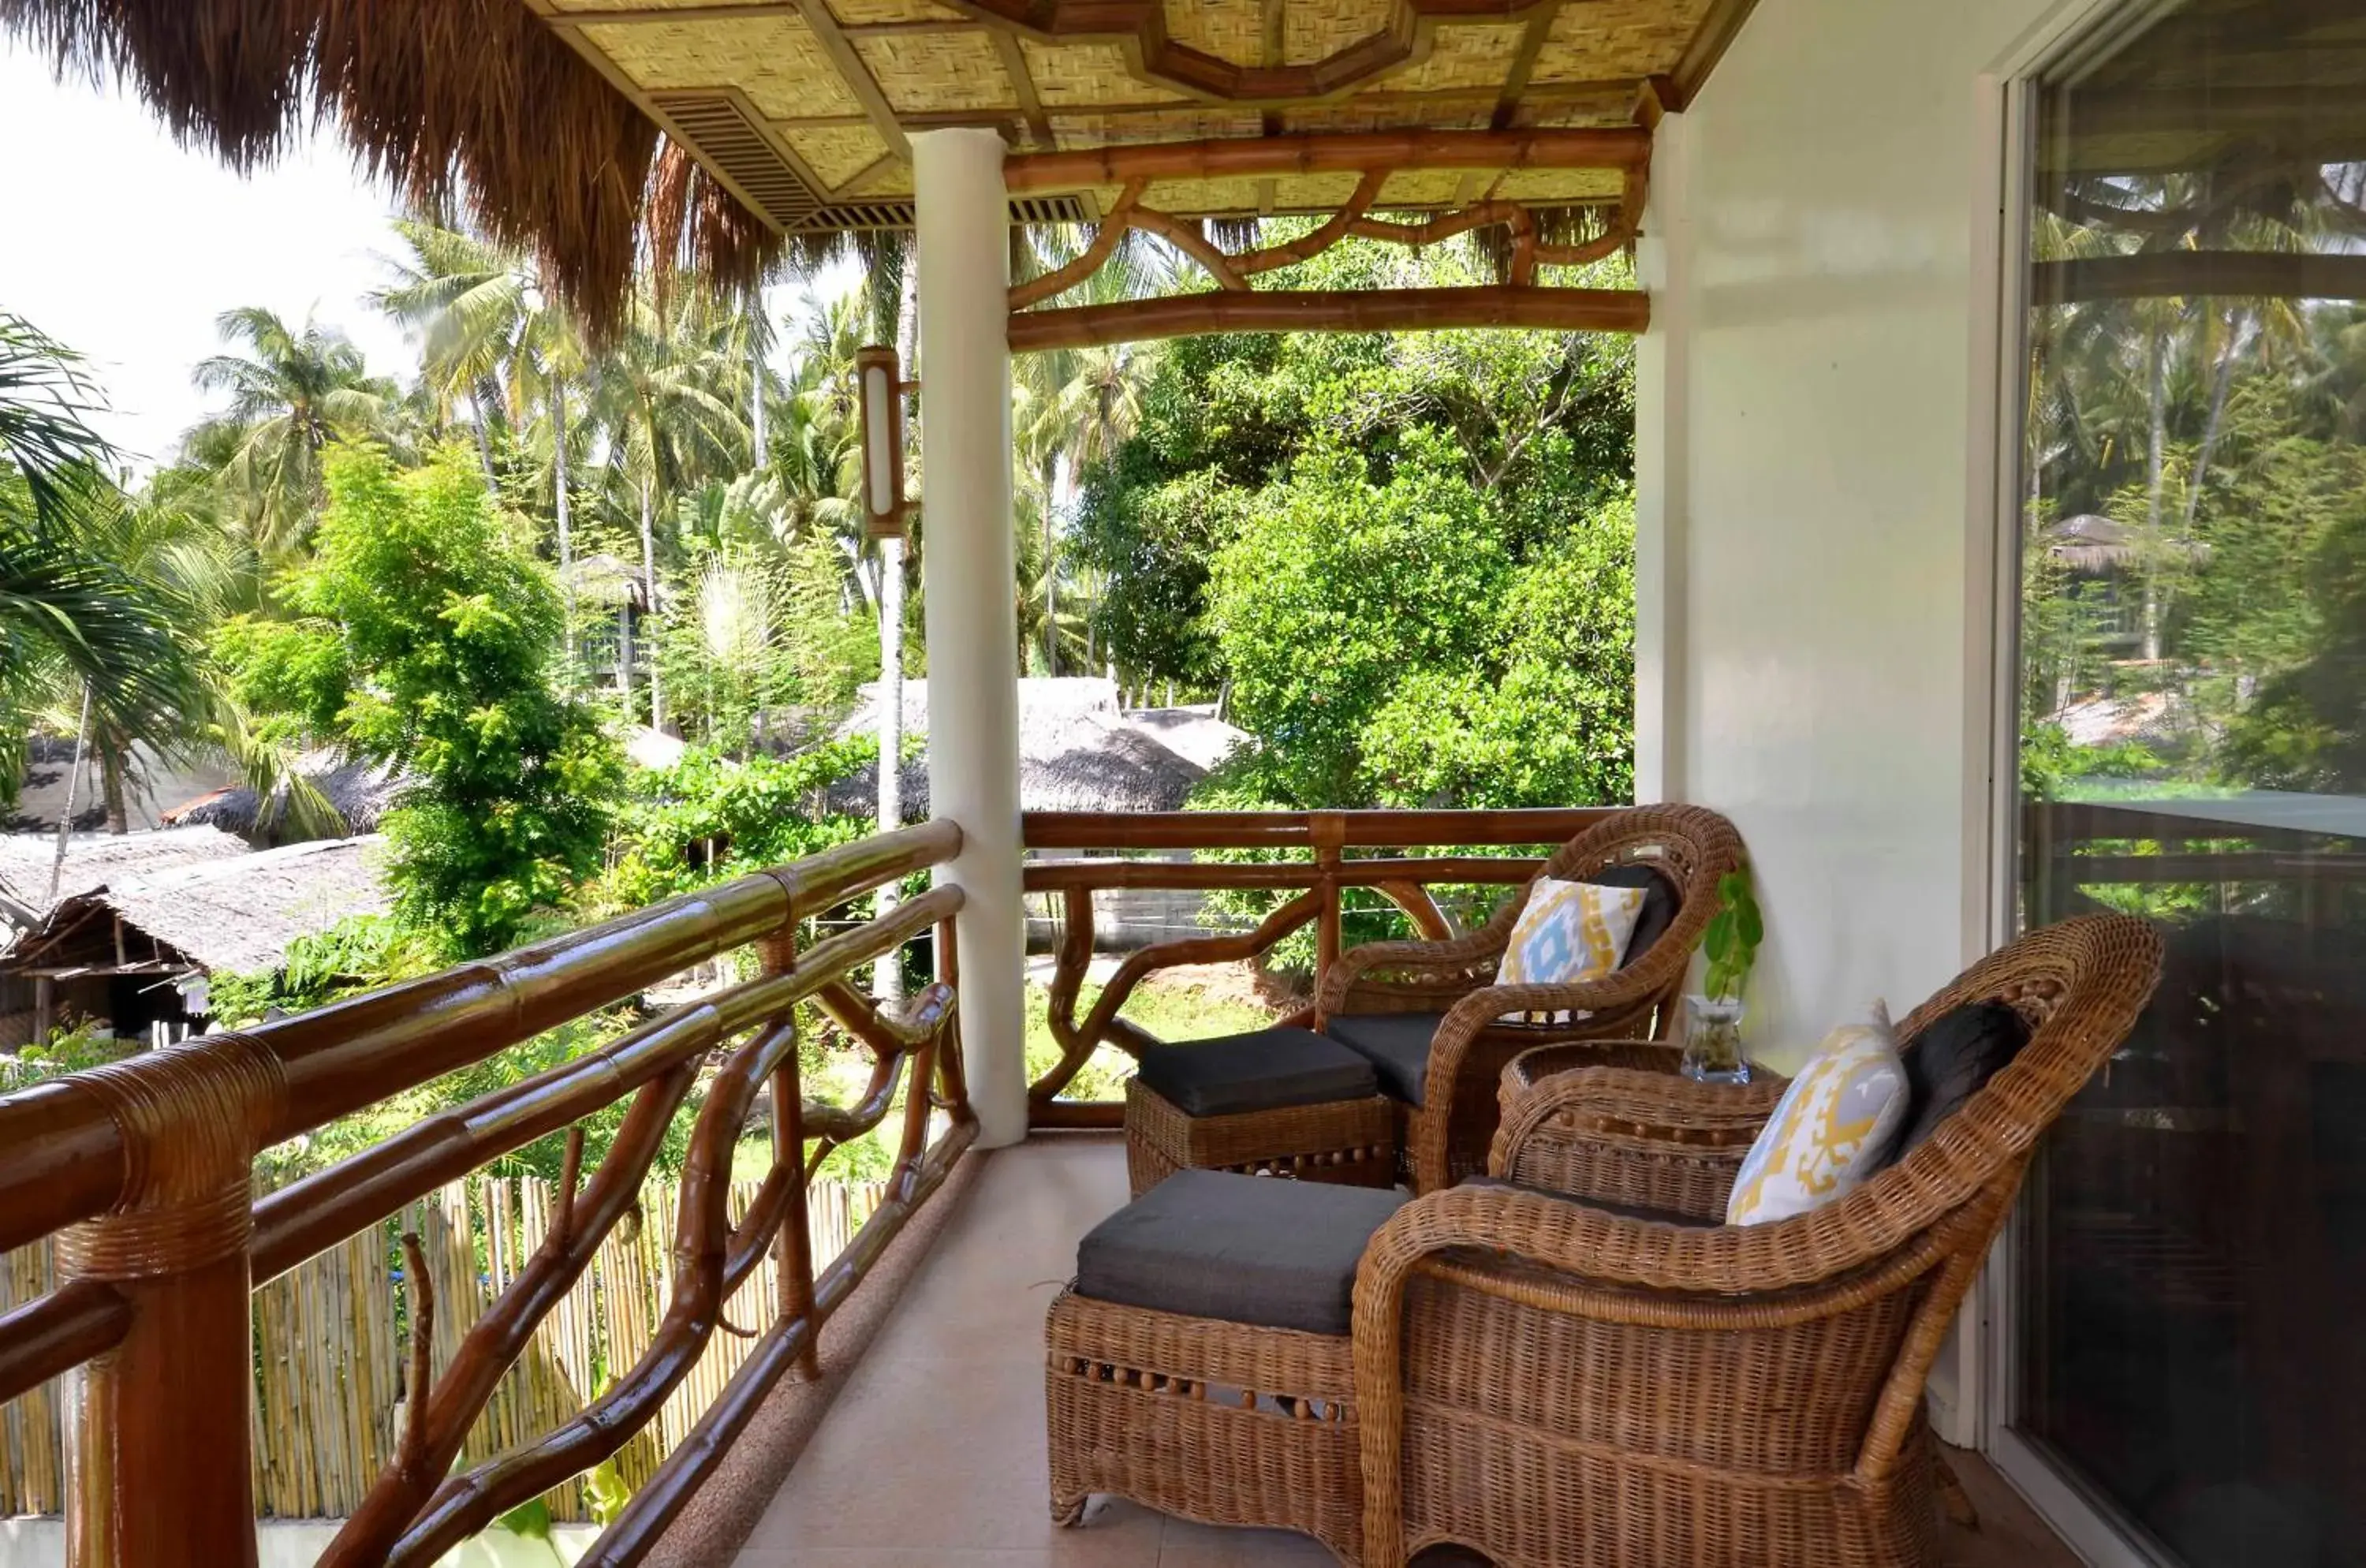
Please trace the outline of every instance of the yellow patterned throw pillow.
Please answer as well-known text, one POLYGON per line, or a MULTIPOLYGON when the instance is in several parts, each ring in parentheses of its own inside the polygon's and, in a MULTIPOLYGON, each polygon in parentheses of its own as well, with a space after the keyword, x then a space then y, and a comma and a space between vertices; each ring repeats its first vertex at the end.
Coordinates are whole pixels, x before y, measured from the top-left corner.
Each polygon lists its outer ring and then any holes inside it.
POLYGON ((1872 1023, 1842 1027, 1833 1032, 1787 1089, 1749 1152, 1728 1202, 1727 1222, 1735 1225, 1766 1223, 1807 1213, 1840 1198, 1879 1168, 1905 1118, 1910 1097, 1908 1082, 1886 1007, 1876 1002, 1872 1023))
MULTIPOLYGON (((1599 978, 1621 966, 1646 896, 1645 890, 1540 878, 1534 885, 1511 933, 1495 981, 1500 986, 1566 984, 1599 978)), ((1549 1014, 1515 1012, 1504 1015, 1504 1021, 1569 1021, 1570 1014, 1566 1010, 1549 1014)))

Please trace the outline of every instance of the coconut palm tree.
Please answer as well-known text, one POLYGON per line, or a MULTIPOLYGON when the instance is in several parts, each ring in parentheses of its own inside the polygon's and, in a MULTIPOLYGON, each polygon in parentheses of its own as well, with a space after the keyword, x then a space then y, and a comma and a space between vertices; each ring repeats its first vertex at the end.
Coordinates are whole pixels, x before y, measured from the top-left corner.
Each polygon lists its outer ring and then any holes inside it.
MULTIPOLYGON (((679 497, 709 478, 728 478, 745 469, 750 440, 739 396, 747 373, 744 351, 734 344, 729 308, 693 298, 670 300, 669 310, 647 292, 636 300, 614 344, 590 366, 590 416, 608 447, 611 485, 622 489, 637 518, 645 585, 652 616, 662 617, 655 519, 679 497)), ((650 682, 651 726, 664 728, 663 689, 654 664, 650 682)))
POLYGON ((192 378, 198 389, 229 393, 230 407, 197 433, 197 445, 212 444, 226 452, 220 477, 235 497, 256 550, 265 560, 279 561, 303 541, 323 496, 320 453, 333 438, 385 434, 397 400, 391 384, 369 376, 360 353, 342 333, 308 321, 299 330, 263 307, 242 307, 222 313, 216 324, 224 343, 244 350, 210 356, 195 368, 192 378))
POLYGON ((190 604, 168 584, 128 571, 107 550, 107 526, 125 502, 105 471, 116 455, 88 421, 104 406, 78 355, 17 317, 0 314, 0 799, 12 796, 21 772, 24 737, 34 716, 72 707, 85 726, 163 746, 176 741, 200 687, 190 604))

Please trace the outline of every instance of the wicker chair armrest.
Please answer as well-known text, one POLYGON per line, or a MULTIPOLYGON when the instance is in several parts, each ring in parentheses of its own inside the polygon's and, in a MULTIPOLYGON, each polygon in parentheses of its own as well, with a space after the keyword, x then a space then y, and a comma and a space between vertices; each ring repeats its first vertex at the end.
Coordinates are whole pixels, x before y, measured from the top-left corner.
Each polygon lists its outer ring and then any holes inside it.
POLYGON ((1902 1228, 1895 1235, 1850 1225, 1853 1204, 1835 1204, 1787 1220, 1755 1225, 1682 1225, 1621 1216, 1557 1194, 1504 1186, 1463 1185, 1423 1194, 1398 1210, 1375 1235, 1359 1263, 1355 1299, 1355 1332, 1361 1337, 1369 1325, 1368 1295, 1374 1313, 1385 1313, 1414 1264, 1437 1253, 1468 1249, 1510 1257, 1594 1285, 1632 1291, 1687 1292, 1727 1297, 1776 1294, 1820 1283, 1882 1261, 1931 1227, 1902 1228))
MULTIPOLYGON (((1561 984, 1482 987, 1460 998, 1445 1014, 1433 1039, 1425 1084, 1425 1104, 1442 1107, 1449 1102, 1471 1043, 1489 1024, 1512 1014, 1608 1013, 1632 1007, 1661 993, 1667 977, 1639 964, 1594 980, 1561 984)), ((1492 1092, 1493 1084, 1480 1087, 1480 1092, 1492 1092)))
POLYGON ((1325 1016, 1342 1010, 1349 992, 1358 980, 1377 972, 1452 970, 1501 955, 1507 942, 1506 934, 1484 927, 1448 941, 1395 940, 1362 944, 1344 951, 1324 973, 1318 1006, 1325 1016))
POLYGON ((1781 1093, 1781 1083, 1727 1086, 1702 1085, 1666 1072, 1605 1066, 1561 1073, 1525 1085, 1507 1068, 1502 1092, 1504 1113, 1490 1153, 1489 1172, 1512 1182, 1585 1199, 1665 1210, 1700 1219, 1719 1220, 1742 1162, 1781 1093))

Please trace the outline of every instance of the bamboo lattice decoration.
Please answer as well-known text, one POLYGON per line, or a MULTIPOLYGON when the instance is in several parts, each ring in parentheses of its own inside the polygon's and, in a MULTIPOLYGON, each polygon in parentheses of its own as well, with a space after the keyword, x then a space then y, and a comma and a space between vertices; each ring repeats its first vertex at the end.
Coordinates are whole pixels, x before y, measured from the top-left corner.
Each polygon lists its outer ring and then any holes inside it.
POLYGON ((1651 132, 1639 128, 1616 131, 1293 137, 1245 142, 1126 148, 1012 160, 1008 174, 1014 192, 1114 180, 1121 185, 1087 247, 1069 263, 1008 289, 1010 349, 1026 352, 1223 331, 1399 331, 1496 326, 1640 333, 1649 325, 1649 296, 1639 290, 1552 286, 1539 281, 1539 268, 1588 266, 1632 246, 1642 231, 1651 132), (1203 220, 1159 209, 1148 200, 1156 181, 1210 175, 1319 172, 1357 173, 1353 194, 1317 226, 1289 241, 1227 252, 1211 235, 1203 220), (1468 233, 1501 230, 1504 281, 1495 286, 1355 291, 1252 288, 1252 278, 1313 259, 1350 237, 1419 248, 1468 233), (1214 292, 1097 305, 1035 309, 1091 280, 1131 231, 1156 236, 1193 261, 1217 287, 1214 292), (1605 169, 1617 175, 1622 194, 1599 233, 1572 242, 1552 240, 1536 205, 1491 194, 1510 171, 1525 168, 1605 169), (1437 168, 1496 169, 1494 182, 1471 198, 1427 219, 1389 218, 1374 210, 1391 175, 1437 168))

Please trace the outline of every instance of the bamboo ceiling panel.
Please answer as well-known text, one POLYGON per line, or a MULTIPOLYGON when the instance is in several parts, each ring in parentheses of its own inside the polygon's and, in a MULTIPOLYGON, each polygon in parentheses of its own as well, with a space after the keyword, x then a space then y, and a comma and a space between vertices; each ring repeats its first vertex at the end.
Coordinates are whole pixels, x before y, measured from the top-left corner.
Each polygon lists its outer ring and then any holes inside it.
POLYGON ((652 91, 738 87, 760 113, 772 119, 860 114, 861 106, 844 81, 830 67, 826 54, 806 22, 791 14, 757 19, 730 18, 657 23, 586 23, 582 34, 640 87, 652 91))
POLYGON ((1164 17, 1167 36, 1172 41, 1240 66, 1261 66, 1271 62, 1267 59, 1266 0, 1165 0, 1164 17))
POLYGON ((1285 65, 1317 64, 1374 36, 1389 32, 1402 11, 1397 0, 1290 0, 1283 13, 1282 56, 1285 65))
POLYGON ((1099 43, 1052 45, 1023 38, 1020 41, 1022 56, 1040 99, 1046 108, 1114 107, 1189 101, 1181 91, 1143 81, 1132 72, 1121 47, 1099 43))
POLYGON ((1412 99, 1380 96, 1350 100, 1335 107, 1286 111, 1283 117, 1286 130, 1293 132, 1345 133, 1403 130, 1482 130, 1488 127, 1498 100, 1493 94, 1412 99))
POLYGON ((876 131, 862 126, 828 127, 800 127, 792 125, 780 128, 782 136, 825 186, 835 191, 873 166, 888 153, 887 145, 876 131))
POLYGON ((1481 88, 1498 94, 1529 30, 1527 23, 1442 27, 1435 30, 1428 57, 1419 63, 1398 71, 1385 79, 1386 89, 1398 92, 1481 88))
POLYGON ((1713 8, 1710 0, 1582 0, 1560 7, 1535 62, 1530 80, 1538 83, 1636 78, 1671 73, 1713 8))
POLYGON ((839 22, 853 25, 869 25, 962 20, 960 11, 930 0, 828 0, 828 8, 839 22))
POLYGON ((1020 107, 1018 96, 993 38, 982 29, 861 35, 853 39, 854 48, 888 102, 899 115, 972 110, 1011 112, 1020 107))

